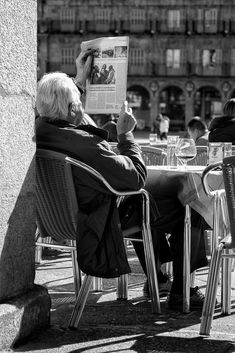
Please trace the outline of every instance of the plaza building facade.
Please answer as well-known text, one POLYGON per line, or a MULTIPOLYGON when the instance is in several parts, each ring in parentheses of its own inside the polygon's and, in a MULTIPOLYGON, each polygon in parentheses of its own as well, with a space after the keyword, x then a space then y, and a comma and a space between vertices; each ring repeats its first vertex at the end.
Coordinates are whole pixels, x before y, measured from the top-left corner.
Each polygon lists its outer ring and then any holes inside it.
POLYGON ((62 71, 72 76, 75 75, 75 59, 79 52, 81 42, 104 36, 129 36, 130 40, 128 75, 128 98, 135 111, 139 127, 145 127, 152 130, 154 118, 161 112, 167 115, 171 120, 171 131, 184 130, 187 123, 194 115, 202 117, 206 121, 217 115, 221 114, 223 105, 228 98, 235 97, 235 4, 234 0, 119 0, 39 0, 38 5, 38 79, 46 72, 55 71, 62 71))

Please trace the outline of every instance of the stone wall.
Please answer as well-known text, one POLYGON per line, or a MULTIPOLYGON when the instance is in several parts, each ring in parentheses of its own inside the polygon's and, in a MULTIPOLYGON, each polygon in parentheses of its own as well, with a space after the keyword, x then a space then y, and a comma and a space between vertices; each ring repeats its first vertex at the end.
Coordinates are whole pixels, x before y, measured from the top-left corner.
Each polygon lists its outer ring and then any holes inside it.
POLYGON ((35 230, 34 183, 35 178, 33 159, 35 148, 35 142, 33 142, 35 93, 36 83, 36 1, 4 0, 0 2, 0 15, 1 19, 0 34, 0 103, 1 115, 0 134, 1 138, 0 143, 0 191, 1 195, 0 212, 0 300, 6 299, 33 286, 34 279, 34 239, 33 235, 35 230))
POLYGON ((34 197, 35 175, 34 155, 35 151, 34 130, 34 122, 35 116, 34 112, 36 89, 37 37, 37 0, 0 0, 0 115, 1 119, 0 128, 0 348, 5 348, 10 346, 18 339, 27 335, 38 326, 39 320, 41 327, 46 321, 48 324, 49 300, 44 301, 46 314, 40 316, 41 299, 35 304, 37 295, 41 297, 47 295, 46 291, 34 285, 35 269, 34 241, 35 227, 35 201, 34 197), (30 305, 31 318, 26 312, 30 305), (34 305, 38 309, 33 311, 34 305), (27 317, 27 325, 24 324, 27 317))

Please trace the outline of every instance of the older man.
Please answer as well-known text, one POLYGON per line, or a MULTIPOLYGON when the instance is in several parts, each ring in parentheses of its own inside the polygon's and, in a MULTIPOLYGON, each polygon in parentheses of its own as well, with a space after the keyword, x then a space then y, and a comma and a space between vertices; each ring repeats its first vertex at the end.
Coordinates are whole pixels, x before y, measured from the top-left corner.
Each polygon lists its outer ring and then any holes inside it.
MULTIPOLYGON (((135 126, 136 121, 127 103, 123 104, 116 126, 118 139, 118 145, 119 155, 113 152, 107 140, 107 131, 88 125, 81 125, 84 113, 81 101, 81 95, 84 91, 84 84, 90 72, 93 51, 89 50, 80 54, 76 61, 77 73, 74 81, 65 74, 56 72, 44 75, 38 84, 37 100, 36 104, 39 117, 36 122, 36 135, 37 147, 63 152, 86 163, 100 172, 115 189, 122 190, 137 190, 145 185, 147 176, 146 169, 142 159, 140 148, 134 140, 132 132, 135 126)), ((160 264, 173 258, 174 278, 169 299, 169 307, 178 308, 182 303, 182 281, 183 277, 182 260, 183 249, 182 245, 184 220, 184 208, 177 199, 177 188, 165 190, 163 194, 154 181, 147 180, 146 188, 150 192, 151 202, 151 225, 157 263, 156 262, 160 291, 169 292, 171 283, 160 271, 160 264), (170 250, 165 237, 165 233, 172 233, 170 250)), ((92 273, 96 269, 86 241, 86 231, 98 233, 98 239, 108 228, 113 236, 113 249, 110 249, 116 260, 117 266, 106 269, 105 276, 114 277, 130 271, 124 254, 115 250, 115 244, 119 223, 118 215, 113 210, 114 204, 108 195, 98 187, 91 185, 92 181, 78 175, 74 169, 75 188, 79 188, 80 224, 83 231, 77 239, 86 251, 82 254, 78 245, 80 261, 89 262, 88 266, 92 273), (99 221, 97 222, 91 217, 99 213, 99 221)), ((138 200, 133 201, 129 198, 119 212, 123 227, 134 219, 138 221, 138 200)), ((203 254, 198 245, 201 239, 200 220, 196 214, 196 221, 191 223, 197 226, 194 238, 198 240, 197 246, 194 250, 194 255, 201 254, 192 267, 193 270, 205 264, 203 254)), ((197 287, 191 290, 191 306, 202 307, 203 299, 197 287)), ((143 253, 143 245, 135 241, 134 246, 145 272, 146 268, 143 253)), ((110 267, 113 263, 113 259, 110 255, 110 267)), ((148 287, 147 282, 144 289, 146 294, 148 287)), ((99 274, 103 273, 101 268, 99 274)))

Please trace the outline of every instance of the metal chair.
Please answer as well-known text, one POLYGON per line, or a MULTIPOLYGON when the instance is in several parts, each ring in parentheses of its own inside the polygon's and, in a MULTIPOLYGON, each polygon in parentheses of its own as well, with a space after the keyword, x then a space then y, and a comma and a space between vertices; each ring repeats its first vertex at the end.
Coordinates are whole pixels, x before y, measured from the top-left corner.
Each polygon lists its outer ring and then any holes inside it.
POLYGON ((52 153, 48 153, 38 149, 36 157, 36 191, 37 213, 36 252, 36 259, 40 261, 39 257, 43 247, 49 248, 60 249, 71 251, 73 272, 74 276, 74 286, 76 295, 77 295, 81 286, 81 274, 77 264, 76 243, 77 214, 78 210, 77 201, 75 196, 73 182, 69 168, 70 167, 65 166, 61 169, 61 160, 54 161, 52 153))
POLYGON ((166 163, 166 157, 167 155, 165 150, 155 147, 151 146, 143 146, 145 145, 141 146, 142 155, 145 165, 165 165, 166 163))
MULTIPOLYGON (((72 166, 84 170, 89 173, 105 186, 109 191, 117 196, 117 202, 118 206, 123 196, 140 195, 142 198, 142 225, 123 231, 123 237, 136 240, 135 237, 131 238, 130 235, 142 231, 142 239, 137 239, 143 242, 147 267, 147 275, 150 286, 150 290, 152 301, 152 306, 153 312, 161 313, 155 261, 151 233, 149 215, 149 200, 147 191, 143 189, 136 191, 124 191, 120 192, 113 189, 100 173, 84 163, 69 157, 64 154, 47 150, 38 149, 36 155, 36 173, 37 185, 36 189, 37 205, 37 223, 40 234, 44 236, 50 235, 54 239, 60 240, 68 239, 75 240, 77 228, 79 227, 78 218, 79 206, 76 197, 72 173, 72 166)), ((83 311, 89 291, 93 277, 85 274, 69 324, 70 327, 77 327, 83 311)), ((125 283, 125 276, 120 276, 118 288, 125 288, 122 283, 125 283)), ((123 293, 118 293, 120 298, 123 293)))
POLYGON ((220 232, 220 226, 221 216, 224 220, 225 218, 226 208, 226 204, 225 189, 211 190, 210 189, 208 183, 208 177, 211 171, 221 166, 221 162, 217 162, 217 163, 210 164, 209 166, 205 168, 202 174, 202 182, 204 190, 208 197, 210 197, 214 198, 213 207, 213 221, 211 245, 211 249, 214 249, 217 245, 219 240, 220 232))
POLYGON ((225 190, 226 194, 228 215, 230 227, 230 233, 225 232, 223 239, 213 249, 211 262, 208 277, 204 303, 202 313, 202 319, 200 327, 200 335, 209 335, 212 323, 216 301, 216 296, 219 279, 220 266, 222 260, 223 291, 223 301, 228 309, 226 313, 230 314, 231 301, 230 297, 231 287, 231 260, 235 258, 235 156, 225 158, 221 164, 222 166, 225 190))

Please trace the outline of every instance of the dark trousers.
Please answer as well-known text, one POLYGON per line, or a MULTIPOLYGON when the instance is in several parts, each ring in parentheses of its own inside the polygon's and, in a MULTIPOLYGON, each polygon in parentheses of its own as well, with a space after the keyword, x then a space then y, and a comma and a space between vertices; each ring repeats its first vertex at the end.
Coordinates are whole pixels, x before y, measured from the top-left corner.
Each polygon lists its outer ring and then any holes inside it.
MULTIPOLYGON (((174 192, 170 192, 168 196, 166 193, 164 198, 154 185, 150 184, 147 181, 146 188, 150 193, 150 197, 151 213, 150 211, 152 237, 156 261, 157 271, 161 270, 158 265, 169 261, 173 261, 173 269, 174 279, 172 287, 172 290, 176 292, 181 292, 183 287, 183 262, 184 226, 185 208, 180 202, 174 192), (168 244, 165 234, 170 234, 170 235, 168 244)), ((199 268, 207 265, 206 252, 205 254, 204 232, 205 226, 209 227, 198 213, 192 209, 191 212, 191 272, 199 268)), ((138 199, 133 200, 129 199, 129 213, 126 219, 128 219, 128 224, 138 222, 141 216, 139 212, 141 206, 138 199)), ((146 274, 146 267, 143 244, 139 242, 133 242, 134 248, 144 271, 146 274)))

